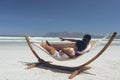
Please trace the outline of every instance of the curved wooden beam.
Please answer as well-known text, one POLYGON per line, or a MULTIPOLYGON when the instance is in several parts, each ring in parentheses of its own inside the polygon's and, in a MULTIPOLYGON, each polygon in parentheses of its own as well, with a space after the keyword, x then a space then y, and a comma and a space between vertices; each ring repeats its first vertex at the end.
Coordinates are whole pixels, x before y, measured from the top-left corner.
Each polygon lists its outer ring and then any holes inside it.
POLYGON ((45 66, 49 67, 54 68, 65 70, 75 70, 70 76, 69 78, 71 79, 72 78, 75 76, 83 69, 88 65, 97 59, 109 46, 117 34, 117 32, 114 32, 110 39, 109 40, 100 52, 95 56, 82 65, 74 67, 63 66, 51 64, 50 63, 45 61, 39 57, 33 48, 30 41, 29 40, 28 36, 25 36, 25 38, 31 50, 40 63, 41 63, 45 66))
POLYGON ((77 74, 78 74, 82 67, 86 66, 91 63, 95 60, 106 50, 113 40, 117 34, 117 32, 114 32, 110 39, 109 40, 101 51, 95 56, 87 62, 82 65, 76 70, 71 74, 69 78, 71 79, 72 78, 77 74))
POLYGON ((40 62, 44 61, 41 59, 33 48, 29 39, 29 36, 25 36, 26 41, 28 44, 35 57, 37 58, 39 62, 40 62))

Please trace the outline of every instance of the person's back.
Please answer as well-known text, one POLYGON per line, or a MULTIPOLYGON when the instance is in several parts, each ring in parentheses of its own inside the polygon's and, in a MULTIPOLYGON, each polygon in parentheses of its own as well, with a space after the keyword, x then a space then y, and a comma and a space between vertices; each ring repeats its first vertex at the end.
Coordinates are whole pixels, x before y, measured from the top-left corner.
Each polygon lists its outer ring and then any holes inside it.
POLYGON ((81 51, 85 49, 86 48, 86 44, 82 41, 80 40, 78 40, 76 41, 77 51, 81 51))
POLYGON ((77 50, 75 55, 77 56, 81 55, 79 53, 87 48, 87 46, 88 46, 91 39, 91 36, 87 34, 85 35, 84 36, 82 40, 77 40, 76 43, 77 50))
POLYGON ((78 49, 77 51, 81 51, 85 49, 89 43, 91 39, 91 36, 87 34, 86 36, 85 34, 82 40, 78 40, 76 41, 76 45, 78 49))

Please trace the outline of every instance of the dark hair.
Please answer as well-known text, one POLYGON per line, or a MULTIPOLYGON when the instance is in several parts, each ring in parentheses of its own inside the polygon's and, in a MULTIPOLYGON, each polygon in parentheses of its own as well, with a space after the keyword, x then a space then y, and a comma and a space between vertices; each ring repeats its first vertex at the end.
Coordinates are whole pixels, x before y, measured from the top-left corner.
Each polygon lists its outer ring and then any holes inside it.
POLYGON ((78 49, 78 51, 80 51, 84 50, 87 46, 91 39, 91 35, 87 34, 85 35, 84 36, 82 40, 78 40, 76 41, 76 45, 78 49))
POLYGON ((89 41, 91 40, 91 35, 87 34, 85 36, 84 34, 83 40, 86 39, 89 41))

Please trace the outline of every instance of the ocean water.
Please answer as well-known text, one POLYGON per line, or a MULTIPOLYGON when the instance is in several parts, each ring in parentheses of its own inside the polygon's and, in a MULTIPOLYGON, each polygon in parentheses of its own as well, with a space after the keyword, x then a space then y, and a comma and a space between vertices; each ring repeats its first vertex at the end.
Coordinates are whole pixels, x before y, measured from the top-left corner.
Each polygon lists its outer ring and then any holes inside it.
MULTIPOLYGON (((24 37, 19 37, 15 36, 17 37, 13 36, 0 36, 0 44, 14 43, 26 43, 25 37, 23 36, 24 37)), ((51 42, 61 41, 60 40, 58 37, 30 37, 30 40, 33 41, 38 42, 43 40, 47 40, 51 42)), ((116 45, 120 46, 120 39, 114 39, 112 43, 112 45, 116 45)), ((103 38, 105 39, 91 39, 94 40, 98 40, 102 43, 100 44, 103 45, 109 40, 107 39, 103 38)), ((72 38, 75 39, 81 40, 81 38, 72 38)))
MULTIPOLYGON (((25 42, 25 37, 20 37, 6 36, 0 36, 0 42, 25 42)), ((31 41, 40 41, 44 40, 55 41, 59 41, 59 38, 45 37, 30 37, 31 41)))

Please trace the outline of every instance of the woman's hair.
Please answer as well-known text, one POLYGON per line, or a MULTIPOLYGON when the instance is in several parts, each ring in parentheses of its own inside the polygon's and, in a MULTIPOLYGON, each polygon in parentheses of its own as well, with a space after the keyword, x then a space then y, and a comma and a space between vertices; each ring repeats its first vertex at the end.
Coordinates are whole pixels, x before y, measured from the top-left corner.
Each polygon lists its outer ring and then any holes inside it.
POLYGON ((87 34, 85 36, 84 34, 83 41, 85 41, 89 42, 91 39, 91 35, 87 34))
POLYGON ((76 41, 76 45, 78 49, 78 51, 81 51, 85 49, 89 43, 91 39, 91 36, 88 34, 84 35, 84 36, 82 40, 83 41, 79 40, 76 41))

